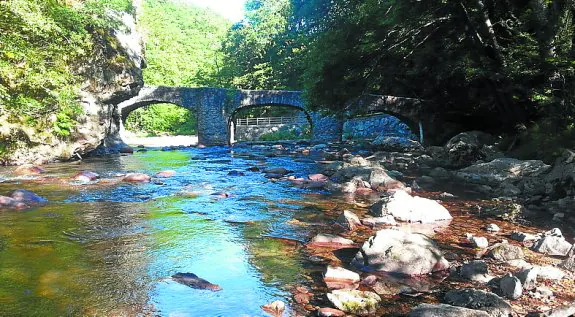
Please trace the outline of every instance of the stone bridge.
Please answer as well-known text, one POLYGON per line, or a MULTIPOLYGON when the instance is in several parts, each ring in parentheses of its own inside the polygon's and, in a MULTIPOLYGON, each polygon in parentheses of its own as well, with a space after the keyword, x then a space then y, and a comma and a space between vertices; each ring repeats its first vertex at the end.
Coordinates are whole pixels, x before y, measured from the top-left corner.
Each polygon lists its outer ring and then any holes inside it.
MULTIPOLYGON (((191 110, 196 113, 198 121, 198 138, 200 144, 209 145, 228 145, 233 137, 233 117, 241 109, 262 106, 286 106, 298 109, 305 113, 312 128, 312 140, 318 142, 339 141, 342 135, 343 120, 335 117, 312 111, 306 107, 301 91, 247 90, 230 90, 218 88, 194 88, 180 87, 146 86, 140 90, 138 95, 118 105, 119 114, 123 123, 130 113, 137 109, 151 104, 166 103, 174 104, 191 110)), ((428 133, 436 131, 426 122, 432 122, 432 116, 424 113, 425 103, 417 99, 372 95, 365 95, 349 103, 347 116, 359 116, 374 113, 385 113, 395 116, 407 124, 414 133, 424 135, 431 142, 435 142, 435 136, 428 133)))

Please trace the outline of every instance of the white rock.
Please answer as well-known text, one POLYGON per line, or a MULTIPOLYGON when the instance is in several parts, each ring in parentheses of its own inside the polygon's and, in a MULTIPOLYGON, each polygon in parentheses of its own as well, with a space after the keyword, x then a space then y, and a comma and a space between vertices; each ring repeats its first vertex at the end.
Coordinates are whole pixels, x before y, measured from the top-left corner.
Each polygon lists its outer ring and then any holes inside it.
POLYGON ((452 217, 447 209, 437 202, 436 201, 420 197, 415 197, 402 190, 398 190, 379 201, 370 208, 370 211, 374 216, 379 217, 387 215, 392 215, 397 221, 412 222, 431 223, 436 221, 453 219, 452 217))
POLYGON ((489 232, 499 232, 500 230, 499 226, 495 224, 492 223, 492 224, 487 225, 485 229, 489 232))
POLYGON ((351 283, 355 283, 360 281, 360 275, 357 273, 346 269, 341 267, 328 266, 324 274, 324 280, 333 281, 346 281, 351 283))

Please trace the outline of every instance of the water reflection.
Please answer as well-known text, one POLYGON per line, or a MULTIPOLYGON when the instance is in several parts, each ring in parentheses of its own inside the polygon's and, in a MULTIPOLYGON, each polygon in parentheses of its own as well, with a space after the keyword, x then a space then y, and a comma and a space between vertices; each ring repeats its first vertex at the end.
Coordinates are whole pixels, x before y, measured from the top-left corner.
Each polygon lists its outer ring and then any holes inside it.
MULTIPOLYGON (((50 199, 51 204, 24 212, 0 212, 0 315, 48 316, 53 315, 127 315, 228 316, 233 315, 262 316, 260 306, 276 299, 290 300, 286 287, 302 280, 302 261, 298 243, 280 239, 306 240, 307 230, 290 222, 296 215, 306 211, 298 203, 309 190, 292 188, 288 184, 269 182, 260 173, 246 172, 246 176, 228 176, 230 170, 246 171, 248 167, 261 163, 263 159, 247 150, 232 154, 224 148, 167 152, 152 151, 131 156, 88 160, 81 163, 54 164, 47 167, 49 175, 64 178, 82 170, 92 170, 107 178, 117 174, 136 171, 151 174, 167 169, 176 170, 178 174, 157 184, 68 185, 56 182, 33 183, 27 182, 17 183, 9 179, 0 184, 0 194, 22 187, 32 190, 50 199), (223 288, 220 292, 193 289, 166 278, 178 272, 191 272, 223 288), (215 192, 228 193, 228 199, 210 194, 215 192), (195 195, 182 194, 193 191, 195 195)), ((282 166, 304 175, 314 168, 309 162, 294 162, 289 158, 274 157, 267 159, 268 166, 282 166)), ((4 169, 0 174, 9 175, 4 169)))

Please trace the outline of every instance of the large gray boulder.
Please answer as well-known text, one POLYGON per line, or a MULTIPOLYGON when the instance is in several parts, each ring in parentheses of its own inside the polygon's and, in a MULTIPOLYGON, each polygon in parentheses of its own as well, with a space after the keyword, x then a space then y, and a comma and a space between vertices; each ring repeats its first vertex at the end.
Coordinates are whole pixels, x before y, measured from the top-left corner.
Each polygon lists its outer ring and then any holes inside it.
POLYGON ((549 255, 555 255, 564 256, 568 254, 572 247, 572 245, 568 242, 567 242, 563 236, 548 235, 542 237, 536 241, 532 247, 532 250, 549 255))
POLYGON ((484 311, 480 310, 476 310, 460 307, 443 304, 420 304, 411 311, 408 315, 410 317, 488 317, 491 316, 484 311))
POLYGON ((494 137, 484 132, 478 131, 467 131, 459 134, 450 139, 447 143, 445 147, 449 163, 454 166, 468 166, 479 160, 487 159, 487 153, 483 151, 484 147, 494 143, 494 137))
POLYGON ((532 177, 539 176, 549 171, 551 167, 540 160, 530 160, 524 161, 511 158, 498 158, 488 162, 475 164, 453 173, 454 177, 461 181, 476 184, 494 186, 498 186, 504 182, 516 182, 525 177, 532 177))
POLYGON ((489 292, 469 288, 465 289, 461 289, 448 291, 445 295, 444 302, 451 305, 473 309, 481 310, 487 312, 489 316, 496 317, 508 317, 512 311, 511 305, 495 294, 489 292))
POLYGON ((437 271, 445 270, 449 268, 449 264, 433 240, 424 235, 420 234, 408 233, 392 229, 384 229, 379 231, 365 242, 352 261, 353 265, 361 269, 373 271, 380 271, 410 275, 422 275, 437 271))
POLYGON ((392 193, 389 193, 383 197, 380 201, 371 206, 370 211, 371 214, 377 217, 383 217, 387 215, 392 215, 396 220, 401 221, 415 223, 415 222, 426 223, 432 223, 437 221, 453 219, 452 217, 447 209, 437 202, 429 199, 415 196, 412 196, 406 192, 401 190, 399 190, 392 193))

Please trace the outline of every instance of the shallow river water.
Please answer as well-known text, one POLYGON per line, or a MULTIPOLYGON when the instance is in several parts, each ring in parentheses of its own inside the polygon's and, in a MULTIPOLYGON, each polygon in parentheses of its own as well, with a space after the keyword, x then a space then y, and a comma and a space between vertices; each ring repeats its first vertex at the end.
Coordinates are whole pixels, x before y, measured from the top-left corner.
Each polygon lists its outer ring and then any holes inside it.
MULTIPOLYGON (((47 165, 47 176, 68 177, 81 170, 92 170, 106 177, 134 171, 152 174, 170 168, 178 172, 175 177, 161 180, 164 184, 125 184, 104 185, 33 184, 11 180, 0 184, 1 195, 17 188, 29 189, 49 199, 48 205, 21 212, 0 212, 0 316, 104 315, 144 314, 174 316, 264 316, 260 306, 277 299, 287 301, 291 296, 285 289, 300 280, 301 262, 298 255, 284 252, 282 242, 273 237, 305 240, 308 232, 289 223, 304 207, 292 202, 308 200, 311 191, 292 187, 282 182, 274 183, 264 178, 263 174, 246 172, 246 176, 236 177, 227 175, 232 170, 244 171, 259 162, 225 148, 189 149, 170 152, 152 151, 129 156, 85 160, 81 163, 68 163, 47 165), (178 272, 191 272, 223 288, 220 292, 193 289, 166 278, 178 272), (231 197, 223 198, 212 193, 228 192, 231 197)), ((285 158, 267 158, 267 165, 285 167, 305 176, 314 169, 314 164, 298 162, 285 158)), ((316 189, 313 200, 323 196, 316 189)))

